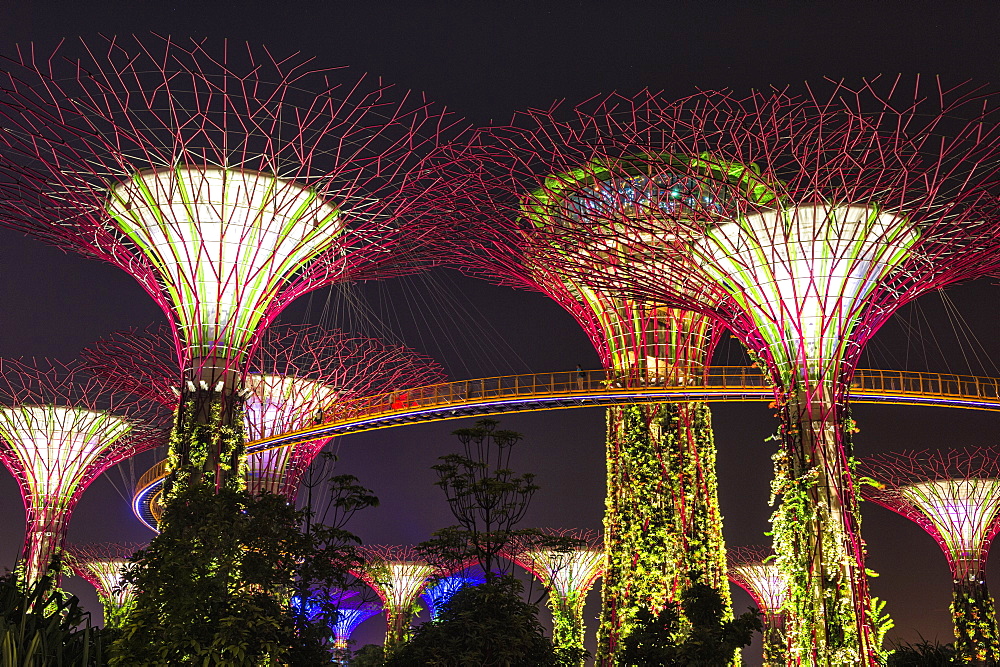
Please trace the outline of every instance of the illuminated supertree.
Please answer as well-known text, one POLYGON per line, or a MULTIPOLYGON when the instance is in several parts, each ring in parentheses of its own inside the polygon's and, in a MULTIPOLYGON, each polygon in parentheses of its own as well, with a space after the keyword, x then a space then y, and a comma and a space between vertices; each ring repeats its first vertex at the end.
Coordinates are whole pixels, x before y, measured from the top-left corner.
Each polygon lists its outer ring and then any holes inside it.
POLYGON ((379 545, 366 545, 359 548, 365 563, 365 567, 356 574, 376 592, 382 601, 387 625, 385 644, 387 648, 398 644, 406 639, 412 617, 416 611, 417 598, 436 572, 435 567, 423 560, 414 548, 403 546, 379 545))
POLYGON ((163 437, 160 431, 141 420, 155 416, 142 409, 135 397, 111 391, 106 381, 92 375, 78 363, 64 364, 53 362, 47 367, 36 367, 23 362, 3 360, 0 371, 0 459, 18 481, 27 515, 26 539, 22 557, 25 580, 33 583, 47 571, 53 558, 63 550, 71 514, 86 488, 108 468, 140 452, 162 443, 163 437))
POLYGON ((181 409, 171 447, 171 479, 240 487, 243 446, 243 370, 263 330, 299 295, 327 284, 395 275, 416 269, 420 246, 433 231, 420 214, 434 196, 433 184, 420 166, 423 152, 433 146, 452 121, 418 96, 391 93, 380 81, 349 76, 341 69, 320 69, 301 57, 275 58, 269 51, 244 46, 211 50, 196 40, 184 43, 153 37, 133 43, 110 38, 98 48, 83 46, 81 58, 61 52, 37 57, 33 49, 5 62, 0 109, 4 122, 0 185, 4 223, 59 246, 110 262, 131 274, 167 314, 183 371, 181 409))
POLYGON ((132 555, 146 546, 141 544, 102 543, 82 545, 76 544, 67 546, 68 563, 76 574, 92 585, 96 590, 103 609, 105 626, 118 627, 126 616, 133 601, 135 591, 133 586, 123 581, 122 575, 132 555))
POLYGON ((877 662, 855 490, 848 465, 854 424, 846 407, 851 377, 864 344, 897 308, 931 289, 989 273, 1000 243, 1000 221, 991 189, 996 187, 1000 132, 993 123, 995 102, 976 91, 937 89, 909 97, 898 81, 883 91, 866 82, 856 90, 837 83, 825 94, 753 93, 741 99, 725 93, 704 93, 673 103, 645 93, 635 99, 613 97, 559 121, 559 109, 524 113, 514 127, 486 129, 465 153, 486 162, 486 191, 532 191, 533 201, 507 200, 513 215, 530 208, 536 242, 526 251, 555 270, 603 290, 712 316, 739 337, 773 384, 781 424, 775 495, 781 500, 773 519, 777 566, 789 580, 788 661, 793 664, 873 664, 877 662))
MULTIPOLYGON (((244 430, 249 440, 257 440, 300 429, 317 421, 336 401, 440 382, 445 376, 437 363, 404 347, 387 345, 375 339, 351 336, 309 325, 283 325, 267 330, 250 357, 244 382, 245 408, 243 414, 244 430)), ((178 380, 180 372, 168 331, 162 327, 116 333, 85 350, 82 355, 94 371, 123 389, 174 410, 179 406, 178 380)), ((247 481, 250 491, 267 490, 294 499, 304 472, 329 438, 254 453, 247 457, 247 481)))
POLYGON ((341 665, 346 665, 350 664, 349 642, 352 634, 359 625, 371 617, 379 614, 382 610, 381 606, 375 603, 362 602, 360 603, 345 603, 337 607, 337 620, 330 625, 333 642, 333 650, 334 664, 341 665))
POLYGON ((477 586, 485 583, 485 576, 468 568, 457 573, 439 578, 431 583, 420 595, 428 609, 432 621, 437 619, 444 605, 460 590, 468 586, 477 586))
POLYGON ((732 547, 728 548, 729 579, 748 593, 757 605, 763 617, 764 626, 763 639, 764 658, 762 663, 767 667, 779 667, 785 664, 786 643, 784 606, 789 594, 787 583, 774 563, 774 552, 770 547, 732 547))
POLYGON ((516 563, 533 574, 548 589, 548 603, 553 619, 553 644, 558 648, 573 648, 584 649, 584 627, 583 613, 587 595, 593 585, 602 574, 605 567, 605 557, 600 536, 592 531, 560 530, 547 532, 552 535, 580 540, 586 545, 564 551, 540 548, 532 540, 527 547, 520 547, 517 542, 513 544, 508 555, 516 563))
MULTIPOLYGON (((588 257, 577 252, 561 252, 563 238, 549 233, 548 209, 537 204, 540 199, 550 203, 574 196, 575 189, 594 180, 584 161, 582 168, 569 168, 571 148, 542 121, 512 142, 459 156, 452 168, 461 197, 470 201, 466 232, 448 251, 450 261, 465 271, 510 286, 544 293, 570 313, 588 336, 604 366, 598 379, 581 370, 575 379, 580 391, 607 382, 619 387, 680 386, 702 380, 719 336, 709 316, 666 306, 654 300, 638 299, 587 280, 588 257), (505 169, 533 171, 545 184, 540 190, 526 174, 476 183, 469 175, 502 174, 505 169)), ((715 447, 709 406, 701 401, 688 403, 619 405, 607 408, 607 490, 604 530, 608 561, 602 584, 603 603, 598 653, 610 662, 622 637, 630 632, 640 608, 658 613, 665 605, 678 602, 681 594, 690 584, 689 572, 702 572, 702 582, 715 587, 729 605, 721 511, 718 502, 715 447)), ((617 215, 628 215, 630 201, 608 202, 609 207, 620 206, 617 215)), ((580 222, 586 225, 590 211, 580 207, 580 222)), ((607 211, 594 211, 594 223, 599 225, 607 211)))
POLYGON ((985 568, 992 540, 1000 530, 1000 450, 991 447, 963 448, 892 453, 861 459, 857 473, 875 481, 876 485, 861 485, 862 496, 915 522, 936 540, 947 558, 953 579, 953 601, 951 607, 955 629, 956 649, 966 661, 1000 662, 1000 639, 994 601, 987 588, 985 568))

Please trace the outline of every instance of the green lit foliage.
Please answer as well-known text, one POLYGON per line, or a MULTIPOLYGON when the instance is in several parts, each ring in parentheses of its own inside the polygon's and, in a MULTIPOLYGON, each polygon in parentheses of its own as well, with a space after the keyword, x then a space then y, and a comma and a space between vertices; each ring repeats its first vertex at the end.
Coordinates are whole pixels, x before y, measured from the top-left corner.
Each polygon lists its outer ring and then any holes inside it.
MULTIPOLYGON (((599 635, 599 658, 613 659, 622 638, 631 632, 642 609, 654 614, 679 599, 690 584, 689 571, 704 572, 704 582, 718 590, 727 618, 731 618, 731 602, 726 574, 725 550, 715 468, 715 450, 710 410, 702 403, 612 407, 608 411, 608 492, 605 519, 605 545, 608 560, 603 582, 602 620, 599 635)), ((681 611, 680 623, 686 621, 681 611)))
POLYGON ((586 599, 586 591, 571 591, 564 595, 557 595, 550 591, 548 599, 548 605, 552 614, 553 627, 552 642, 555 647, 565 650, 573 650, 579 653, 581 659, 588 654, 584 646, 585 628, 583 615, 586 599))
MULTIPOLYGON (((789 584, 790 594, 785 603, 786 629, 791 660, 818 660, 818 664, 829 665, 853 664, 868 655, 885 658, 880 642, 893 623, 884 614, 884 605, 867 598, 865 576, 875 574, 866 570, 859 575, 854 564, 856 555, 863 561, 865 555, 849 553, 845 524, 851 524, 856 535, 860 530, 861 519, 856 487, 850 482, 849 464, 842 473, 843 479, 829 481, 840 490, 838 509, 831 506, 833 496, 823 480, 830 472, 803 459, 803 429, 812 427, 795 421, 786 405, 781 408, 782 434, 773 438, 783 445, 773 458, 775 465, 771 504, 779 503, 771 518, 775 563, 789 584), (865 626, 871 630, 871 636, 863 636, 858 632, 865 626), (856 603, 855 594, 865 598, 856 603)), ((844 451, 851 452, 850 436, 858 429, 849 415, 843 422, 844 451)), ((809 434, 811 440, 822 442, 833 434, 833 426, 822 426, 828 431, 809 434)), ((811 456, 825 457, 831 455, 812 452, 811 456)))
POLYGON ((725 667, 734 661, 738 649, 751 643, 753 633, 763 631, 763 625, 759 613, 751 610, 734 619, 727 620, 728 606, 717 588, 698 582, 698 573, 691 573, 690 579, 693 583, 680 595, 680 605, 673 604, 665 606, 657 615, 645 608, 638 612, 632 629, 623 641, 615 663, 624 667, 647 667, 671 665, 691 667, 725 667))
POLYGON ((151 541, 149 548, 136 554, 124 580, 136 586, 136 600, 113 646, 112 665, 168 664, 247 665, 323 665, 329 661, 326 632, 287 603, 295 592, 320 591, 348 586, 349 572, 359 567, 358 538, 343 529, 344 518, 378 501, 351 476, 339 476, 330 479, 332 503, 340 508, 340 520, 329 524, 313 523, 308 531, 301 530, 310 513, 296 510, 285 498, 267 493, 256 496, 226 488, 217 492, 205 477, 198 483, 175 487, 173 500, 165 509, 162 532, 151 541))
POLYGON ((1000 664, 1000 641, 998 641, 997 620, 994 602, 984 583, 973 583, 969 585, 955 585, 951 610, 954 622, 956 638, 954 645, 957 655, 967 662, 977 662, 989 664, 1000 664))
POLYGON ((585 652, 556 649, 545 636, 537 617, 537 607, 521 600, 522 584, 511 576, 496 576, 486 583, 461 589, 446 603, 436 621, 425 623, 415 630, 410 640, 393 651, 385 660, 386 667, 414 667, 418 665, 437 665, 443 667, 463 667, 469 665, 507 667, 539 667, 580 664, 585 652))
POLYGON ((902 642, 893 646, 893 651, 888 655, 887 667, 946 667, 950 665, 966 665, 970 663, 959 658, 952 644, 942 644, 922 639, 916 643, 908 643, 902 642))
POLYGON ((68 667, 86 667, 104 664, 102 633, 90 626, 90 615, 81 609, 77 598, 59 591, 54 585, 53 577, 58 574, 59 566, 55 563, 47 575, 25 588, 16 573, 8 573, 0 578, 0 663, 5 667, 45 667, 57 665, 68 667))
POLYGON ((207 481, 219 488, 235 491, 243 490, 245 483, 244 473, 246 436, 244 431, 243 404, 236 396, 226 396, 219 392, 197 391, 188 397, 179 410, 175 427, 171 434, 168 452, 168 477, 166 485, 165 505, 171 503, 174 493, 190 485, 207 481))

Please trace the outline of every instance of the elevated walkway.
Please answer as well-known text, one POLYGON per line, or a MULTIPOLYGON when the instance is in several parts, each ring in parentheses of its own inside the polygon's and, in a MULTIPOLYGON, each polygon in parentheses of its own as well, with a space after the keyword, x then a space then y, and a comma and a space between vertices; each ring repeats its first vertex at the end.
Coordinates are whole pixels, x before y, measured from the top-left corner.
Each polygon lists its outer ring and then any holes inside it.
MULTIPOLYGON (((712 367, 698 382, 680 386, 628 386, 606 371, 587 371, 585 380, 578 379, 576 371, 551 372, 456 381, 340 402, 329 409, 317 423, 306 428, 249 443, 247 449, 251 453, 346 434, 420 423, 468 417, 529 411, 604 406, 633 403, 698 401, 719 402, 771 401, 774 395, 763 374, 754 367, 712 367)), ((887 403, 1000 411, 1000 378, 908 371, 856 370, 851 388, 851 401, 855 403, 887 403)), ((166 471, 166 461, 161 461, 142 475, 137 485, 133 505, 136 515, 151 528, 155 524, 150 504, 158 492, 166 471)))

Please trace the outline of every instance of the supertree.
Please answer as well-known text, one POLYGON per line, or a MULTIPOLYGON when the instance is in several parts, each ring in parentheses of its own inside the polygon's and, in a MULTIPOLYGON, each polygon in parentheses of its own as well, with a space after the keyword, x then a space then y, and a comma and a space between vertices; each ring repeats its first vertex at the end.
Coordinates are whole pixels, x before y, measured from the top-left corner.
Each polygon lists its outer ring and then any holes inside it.
POLYGON ((171 479, 240 487, 244 439, 242 428, 244 366, 262 332, 294 298, 330 283, 398 275, 418 268, 419 247, 434 231, 420 213, 433 200, 434 186, 420 166, 424 154, 452 124, 448 116, 416 95, 395 94, 379 81, 350 76, 340 69, 321 69, 301 57, 276 58, 268 50, 224 44, 212 51, 197 39, 183 44, 154 36, 132 43, 112 38, 95 47, 84 45, 80 57, 60 51, 38 57, 32 49, 5 62, 0 108, 5 126, 0 185, 4 223, 54 244, 114 264, 131 274, 167 314, 182 369, 180 412, 171 446, 171 479))
POLYGON ((767 667, 777 667, 785 664, 786 643, 784 606, 789 594, 787 583, 774 562, 775 555, 771 547, 755 546, 729 547, 728 552, 728 572, 730 580, 747 592, 757 605, 763 617, 764 626, 763 639, 763 664, 767 667))
POLYGON ((164 436, 155 425, 156 415, 143 407, 138 400, 123 393, 111 391, 106 381, 91 374, 77 362, 66 364, 53 361, 35 365, 13 360, 2 360, 0 367, 0 458, 19 484, 27 516, 26 540, 22 554, 23 577, 28 584, 38 580, 63 549, 71 515, 78 501, 88 486, 109 467, 162 443, 164 436))
POLYGON ((553 619, 553 644, 558 648, 571 648, 584 649, 584 627, 583 613, 588 593, 606 566, 602 540, 596 532, 577 530, 544 531, 551 535, 579 540, 582 544, 578 547, 565 550, 539 548, 533 539, 526 542, 514 541, 507 556, 539 579, 548 590, 548 603, 553 619))
MULTIPOLYGON (((551 203, 573 196, 576 189, 595 180, 584 157, 573 166, 571 137, 559 136, 562 129, 535 116, 536 124, 513 138, 500 136, 474 138, 471 150, 444 161, 454 180, 458 197, 469 202, 466 231, 448 251, 450 262, 469 273, 512 287, 542 292, 563 307, 586 333, 604 365, 598 379, 581 370, 576 375, 579 390, 604 382, 623 387, 682 386, 702 379, 718 339, 718 330, 707 315, 632 296, 587 279, 588 256, 563 250, 564 237, 551 233, 548 208, 538 205, 539 200, 551 203)), ((721 511, 718 502, 715 447, 709 406, 702 402, 620 405, 607 408, 607 490, 604 531, 608 562, 602 585, 603 603, 598 653, 611 661, 623 636, 630 632, 640 608, 655 612, 679 601, 680 594, 691 584, 689 572, 702 572, 702 582, 715 587, 729 605, 721 511)), ((609 212, 581 206, 577 211, 580 224, 599 224, 609 212)), ((627 215, 632 203, 622 200, 605 202, 618 216, 627 215)), ((600 108, 593 117, 580 120, 582 124, 600 122, 600 108)))
POLYGON ((134 599, 135 587, 125 582, 122 576, 133 554, 146 546, 141 544, 110 543, 98 544, 72 544, 67 546, 68 563, 75 573, 93 586, 97 592, 103 611, 105 625, 111 627, 119 627, 125 618, 134 599))
POLYGON ((450 601, 454 594, 466 587, 482 585, 485 581, 485 576, 469 568, 466 568, 458 572, 438 578, 428 585, 420 595, 428 609, 432 621, 437 619, 444 605, 450 601))
POLYGON ((956 638, 955 647, 965 661, 1000 662, 1000 639, 994 601, 987 588, 985 568, 992 540, 1000 530, 1000 450, 993 447, 968 447, 891 453, 861 459, 857 472, 875 483, 861 485, 861 497, 885 507, 916 523, 935 539, 947 558, 954 582, 952 610, 956 638))
POLYGON ((388 649, 406 640, 410 622, 416 610, 418 596, 436 573, 436 568, 424 560, 415 548, 405 546, 383 545, 364 545, 359 549, 365 565, 356 574, 373 589, 382 601, 387 625, 385 645, 388 649))
POLYGON ((912 97, 900 81, 883 86, 867 82, 853 89, 841 82, 797 96, 786 91, 754 92, 741 99, 726 93, 703 93, 673 103, 645 93, 633 99, 613 97, 559 119, 559 109, 525 113, 512 127, 487 129, 465 153, 485 156, 492 173, 486 188, 532 190, 534 201, 514 203, 515 210, 533 209, 532 255, 585 283, 640 300, 705 313, 732 330, 771 379, 781 424, 774 491, 780 503, 773 517, 776 563, 789 582, 789 663, 873 664, 879 660, 866 581, 856 493, 850 470, 852 420, 847 405, 851 376, 865 343, 897 308, 929 290, 989 273, 996 258, 1000 237, 995 195, 1000 140, 994 100, 977 90, 936 88, 927 95, 917 87, 912 97), (522 148, 544 142, 545 152, 522 148))
POLYGON ((338 607, 336 611, 336 621, 331 623, 330 627, 333 641, 333 650, 334 664, 341 665, 350 665, 349 642, 352 634, 359 625, 371 617, 379 614, 382 610, 381 606, 376 603, 366 602, 347 602, 338 607))
MULTIPOLYGON (((244 431, 250 441, 296 430, 321 419, 325 411, 339 401, 439 382, 445 375, 437 363, 406 348, 311 325, 279 325, 263 333, 248 362, 244 384, 245 408, 243 412, 244 431)), ((82 355, 94 371, 123 389, 176 411, 180 398, 175 385, 180 372, 168 329, 152 327, 116 333, 84 350, 82 355)), ((267 490, 294 499, 303 474, 330 438, 326 438, 249 454, 246 469, 249 491, 267 490)), ((159 513, 154 502, 154 517, 159 513)))

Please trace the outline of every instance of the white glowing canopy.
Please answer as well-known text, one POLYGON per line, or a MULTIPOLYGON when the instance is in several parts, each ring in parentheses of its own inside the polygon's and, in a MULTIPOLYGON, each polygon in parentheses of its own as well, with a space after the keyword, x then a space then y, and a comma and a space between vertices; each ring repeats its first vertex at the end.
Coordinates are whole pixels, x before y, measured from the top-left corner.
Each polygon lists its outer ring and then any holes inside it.
POLYGON ((711 226, 695 244, 695 259, 732 296, 742 310, 752 316, 783 377, 797 372, 820 376, 831 361, 841 359, 845 345, 868 298, 879 282, 904 262, 918 237, 905 217, 880 210, 876 205, 800 205, 762 211, 711 226))
POLYGON ((5 442, 8 455, 18 462, 19 471, 13 471, 26 485, 26 491, 37 506, 48 505, 61 506, 69 501, 90 469, 108 449, 131 431, 134 425, 130 420, 107 413, 76 408, 47 405, 49 406, 0 407, 0 436, 5 442))
POLYGON ((286 281, 310 261, 329 248, 344 226, 338 209, 319 198, 314 190, 285 179, 254 171, 204 166, 181 165, 175 168, 142 171, 109 189, 108 210, 118 228, 141 250, 153 268, 161 285, 143 285, 158 299, 165 298, 174 315, 179 334, 194 357, 243 353, 269 306, 286 281))
POLYGON ((245 404, 245 423, 248 440, 258 440, 300 429, 310 424, 323 410, 331 405, 338 397, 338 389, 318 381, 289 376, 255 374, 247 377, 243 385, 248 394, 245 404))
POLYGON ((962 575, 976 572, 983 552, 988 531, 1000 512, 1000 480, 988 478, 933 480, 900 487, 900 493, 923 513, 933 524, 945 542, 957 567, 963 570, 962 575))
POLYGON ((128 559, 112 558, 105 559, 88 559, 81 563, 81 567, 85 568, 99 584, 98 592, 106 604, 114 605, 116 609, 120 609, 126 605, 134 594, 134 587, 130 585, 124 585, 123 578, 124 569, 129 565, 128 559))
POLYGON ((419 561, 396 561, 384 563, 377 567, 374 579, 379 593, 388 610, 403 610, 408 608, 421 592, 434 572, 434 567, 427 563, 419 561))
POLYGON ((539 549, 524 552, 519 556, 530 565, 533 572, 555 593, 562 597, 586 592, 603 572, 605 563, 604 552, 599 549, 573 549, 566 551, 539 549))
POLYGON ((730 567, 731 577, 742 585, 749 587, 751 593, 763 612, 775 613, 780 611, 788 597, 789 593, 788 585, 775 564, 769 563, 748 563, 730 567))

